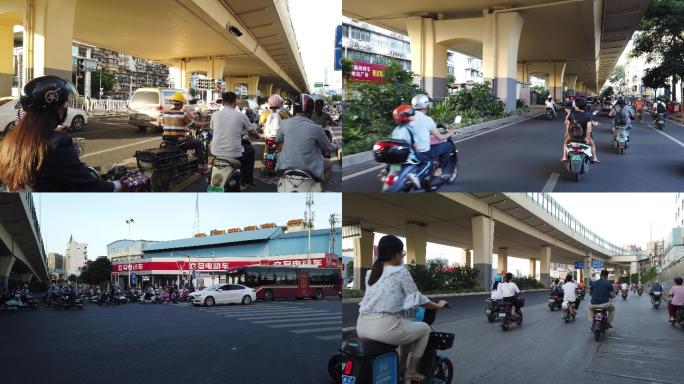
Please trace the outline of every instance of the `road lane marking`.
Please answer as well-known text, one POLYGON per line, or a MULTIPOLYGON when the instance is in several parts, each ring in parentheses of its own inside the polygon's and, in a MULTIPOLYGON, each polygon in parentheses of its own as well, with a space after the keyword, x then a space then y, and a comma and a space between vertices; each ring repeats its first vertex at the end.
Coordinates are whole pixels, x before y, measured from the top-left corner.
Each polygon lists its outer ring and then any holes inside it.
POLYGON ((343 182, 349 179, 355 178, 362 175, 370 172, 379 170, 385 167, 387 165, 383 164, 381 164, 370 168, 350 174, 342 177, 343 182))
POLYGON ((668 138, 679 145, 684 148, 684 143, 680 141, 668 134, 667 134, 660 130, 658 130, 652 127, 648 127, 652 130, 668 138))
MULTIPOLYGON (((278 318, 282 319, 295 317, 299 317, 303 315, 302 313, 298 314, 274 314, 271 316, 267 316, 270 318, 278 318)), ((242 317, 237 317, 238 320, 260 320, 266 318, 266 315, 254 316, 244 316, 242 317)), ((330 313, 326 311, 315 311, 313 312, 309 312, 307 313, 313 315, 315 314, 330 313)), ((237 316, 231 315, 224 315, 224 317, 235 317, 237 316)))
POLYGON ((239 316, 262 315, 277 314, 296 313, 309 313, 307 309, 297 310, 284 309, 282 310, 264 311, 242 312, 244 313, 232 312, 228 313, 224 312, 213 312, 216 313, 225 314, 226 318, 228 316, 239 317, 239 316))
POLYGON ((327 321, 303 323, 299 322, 284 324, 273 325, 269 325, 270 328, 281 328, 298 327, 311 326, 328 325, 332 325, 336 324, 339 325, 339 329, 341 329, 341 322, 338 318, 337 320, 331 321, 327 321))
POLYGON ((77 136, 81 136, 103 132, 125 129, 127 127, 120 127, 116 128, 111 128, 96 130, 90 130, 83 132, 79 131, 75 131, 69 132, 73 135, 77 136))
POLYGON ((334 331, 339 331, 341 327, 327 327, 325 328, 318 328, 299 330, 290 330, 289 332, 300 334, 309 333, 321 332, 334 331))
POLYGON ((549 177, 544 186, 541 192, 553 192, 553 191, 558 180, 560 175, 559 173, 552 173, 549 177))
MULTIPOLYGON (((455 140, 454 143, 459 143, 470 139, 476 137, 490 133, 499 130, 508 126, 524 122, 540 116, 544 116, 544 114, 539 114, 522 120, 506 124, 502 126, 464 138, 459 140, 455 140)), ((343 182, 350 179, 366 174, 373 171, 378 170, 386 166, 385 164, 380 164, 380 165, 353 173, 342 177, 343 182)))
POLYGON ((292 318, 286 319, 268 320, 252 321, 252 323, 257 324, 285 323, 290 322, 294 320, 300 321, 301 320, 329 320, 338 319, 339 321, 340 314, 335 314, 331 315, 315 315, 307 316, 303 315, 299 317, 292 318))
POLYGON ((317 336, 317 338, 325 341, 336 340, 341 340, 341 335, 337 334, 338 335, 319 336, 317 336))
POLYGON ((137 142, 120 146, 108 149, 91 153, 81 156, 81 159, 88 157, 97 155, 113 151, 142 144, 154 141, 158 141, 161 140, 161 137, 156 137, 154 138, 137 142))

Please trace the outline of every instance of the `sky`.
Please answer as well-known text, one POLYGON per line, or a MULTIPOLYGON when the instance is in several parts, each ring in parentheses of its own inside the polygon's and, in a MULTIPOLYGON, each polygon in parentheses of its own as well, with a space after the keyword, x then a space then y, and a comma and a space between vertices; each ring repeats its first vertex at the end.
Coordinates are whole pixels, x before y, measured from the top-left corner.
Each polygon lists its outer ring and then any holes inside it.
POLYGON ((288 0, 288 7, 300 50, 302 60, 310 87, 313 92, 315 82, 324 82, 327 68, 328 84, 335 89, 341 89, 341 71, 334 71, 334 57, 335 29, 337 25, 341 25, 342 0, 288 0))
MULTIPOLYGON (((36 192, 33 196, 46 251, 64 253, 69 238, 73 234, 75 241, 88 243, 88 259, 106 255, 106 245, 116 240, 128 238, 128 226, 124 221, 134 218, 131 228, 131 239, 168 240, 193 237, 195 225, 195 204, 198 194, 188 193, 124 194, 102 194, 80 193, 62 194, 54 193, 42 194, 36 192)), ((288 220, 303 218, 306 194, 253 193, 249 194, 214 194, 200 193, 199 198, 199 231, 208 234, 210 230, 273 223, 285 226, 288 220)), ((341 194, 322 193, 314 195, 315 229, 329 229, 328 221, 331 214, 341 215, 341 194)))

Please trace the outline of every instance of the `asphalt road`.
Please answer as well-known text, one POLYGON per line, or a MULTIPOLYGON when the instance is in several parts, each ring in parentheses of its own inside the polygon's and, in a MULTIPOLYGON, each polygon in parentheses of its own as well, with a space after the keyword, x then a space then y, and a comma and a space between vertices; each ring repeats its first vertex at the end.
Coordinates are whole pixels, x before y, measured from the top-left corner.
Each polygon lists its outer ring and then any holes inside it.
POLYGON ((234 305, 195 309, 188 304, 128 304, 120 306, 98 306, 90 303, 82 310, 58 310, 42 306, 37 312, 23 311, 16 313, 0 312, 0 328, 3 334, 0 349, 3 383, 186 383, 292 383, 323 384, 332 382, 327 371, 327 363, 330 356, 339 346, 341 330, 339 298, 319 300, 259 302, 247 306, 234 305))
MULTIPOLYGON (((667 310, 663 305, 659 310, 652 309, 647 293, 640 297, 632 293, 625 302, 620 297, 614 301, 616 308, 614 329, 609 330, 601 342, 596 342, 591 333, 586 308, 590 295, 581 303, 579 314, 576 320, 567 324, 562 321, 560 311, 551 312, 545 302, 547 292, 526 294, 526 305, 523 309, 525 321, 521 327, 513 326, 507 332, 503 332, 498 322, 494 324, 488 322, 484 314, 483 296, 471 297, 447 298, 453 308, 440 311, 433 329, 456 334, 453 348, 443 353, 454 362, 455 372, 454 383, 607 383, 634 384, 657 383, 681 383, 684 376, 684 365, 681 360, 684 355, 684 330, 667 322, 667 310)), ((348 325, 349 319, 347 313, 356 309, 347 304, 343 304, 344 325, 348 325)))
MULTIPOLYGON (((456 143, 459 153, 459 175, 455 184, 443 187, 439 191, 506 191, 510 192, 553 191, 582 192, 586 191, 607 192, 622 192, 651 191, 670 192, 684 189, 684 126, 668 120, 662 132, 650 128, 651 116, 644 116, 644 122, 634 121, 631 133, 631 146, 624 155, 618 155, 612 147, 611 121, 606 117, 599 117, 600 126, 595 128, 594 133, 598 157, 601 163, 591 167, 588 174, 579 182, 574 182, 560 161, 564 131, 563 122, 565 114, 562 110, 552 122, 539 116, 487 133, 470 137, 456 143)), ((343 178, 345 192, 372 192, 381 190, 381 185, 376 176, 382 168, 380 163, 371 162, 353 169, 345 170, 343 178)))
MULTIPOLYGON (((113 165, 121 165, 132 168, 136 166, 134 151, 158 147, 161 141, 161 131, 152 132, 140 131, 135 127, 127 124, 127 118, 123 116, 113 117, 103 117, 99 116, 90 118, 87 126, 82 131, 71 133, 75 137, 82 137, 86 139, 85 148, 85 153, 81 160, 91 166, 107 170, 113 165)), ((261 172, 261 159, 263 155, 264 145, 262 140, 255 140, 253 144, 256 153, 255 176, 255 186, 246 190, 252 192, 274 192, 277 188, 277 179, 261 172)), ((198 174, 183 179, 174 187, 172 191, 195 192, 207 192, 207 178, 198 174)), ((325 186, 326 191, 337 192, 342 192, 341 177, 342 173, 340 160, 334 160, 332 181, 325 186)))

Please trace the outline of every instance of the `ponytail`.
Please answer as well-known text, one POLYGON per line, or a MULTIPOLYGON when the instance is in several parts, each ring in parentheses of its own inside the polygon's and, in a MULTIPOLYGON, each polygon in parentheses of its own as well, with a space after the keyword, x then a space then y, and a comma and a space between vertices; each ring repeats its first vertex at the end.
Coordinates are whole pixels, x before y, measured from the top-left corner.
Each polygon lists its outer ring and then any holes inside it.
POLYGON ((384 267, 384 262, 391 260, 403 251, 403 242, 397 237, 393 235, 384 235, 378 243, 378 256, 373 264, 367 285, 372 286, 382 275, 384 267))
POLYGON ((384 267, 384 265, 380 258, 376 258, 372 266, 371 273, 368 281, 368 285, 371 286, 375 283, 376 283, 382 274, 384 267))

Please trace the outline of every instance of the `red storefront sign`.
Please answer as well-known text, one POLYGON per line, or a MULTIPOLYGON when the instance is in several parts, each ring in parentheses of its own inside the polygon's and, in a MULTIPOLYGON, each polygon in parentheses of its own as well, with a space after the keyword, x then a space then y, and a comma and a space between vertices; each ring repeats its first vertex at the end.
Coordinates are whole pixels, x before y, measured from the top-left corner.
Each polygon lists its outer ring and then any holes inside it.
MULTIPOLYGON (((296 266, 308 263, 306 258, 298 259, 274 260, 236 261, 189 261, 185 260, 171 261, 156 261, 136 262, 130 263, 132 272, 156 270, 174 272, 193 270, 206 271, 224 271, 230 268, 241 266, 256 265, 267 265, 296 266)), ((322 267, 337 267, 337 260, 333 259, 319 258, 312 258, 310 263, 322 267)), ((128 263, 112 264, 112 272, 128 272, 128 263)))
POLYGON ((355 61, 351 72, 350 81, 360 81, 381 82, 385 82, 384 75, 384 71, 386 67, 384 65, 368 63, 367 62, 355 61))

